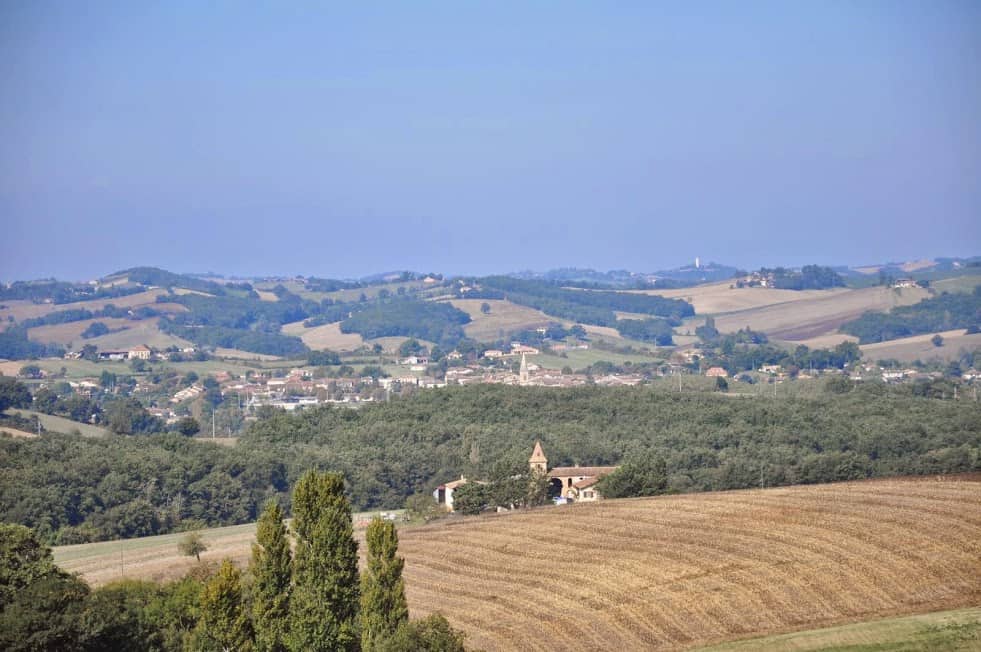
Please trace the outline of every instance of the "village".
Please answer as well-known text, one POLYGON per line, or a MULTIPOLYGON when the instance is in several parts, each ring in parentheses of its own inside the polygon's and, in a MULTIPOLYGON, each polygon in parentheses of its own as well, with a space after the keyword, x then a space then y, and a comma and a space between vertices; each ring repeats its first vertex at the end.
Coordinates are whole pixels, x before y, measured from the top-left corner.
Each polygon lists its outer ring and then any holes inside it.
MULTIPOLYGON (((428 389, 477 384, 491 384, 551 388, 590 386, 622 387, 662 383, 679 390, 721 390, 734 396, 762 391, 762 387, 812 380, 827 376, 845 378, 854 383, 869 382, 929 384, 951 377, 950 370, 934 366, 862 359, 846 364, 843 369, 802 369, 762 363, 753 369, 732 373, 711 361, 704 350, 690 345, 664 350, 664 357, 649 363, 618 365, 600 362, 580 370, 550 368, 535 361, 545 353, 553 355, 571 348, 590 349, 589 341, 547 342, 548 350, 513 340, 503 346, 465 354, 455 350, 442 354, 421 347, 410 355, 387 356, 386 365, 366 364, 359 370, 352 364, 311 365, 308 360, 284 360, 275 368, 257 364, 243 369, 243 360, 214 357, 213 353, 190 347, 160 351, 141 344, 124 350, 88 351, 90 359, 107 368, 100 376, 68 377, 27 363, 18 374, 41 389, 51 387, 92 399, 130 396, 138 398, 150 414, 169 426, 190 415, 200 419, 217 410, 230 415, 222 432, 240 431, 264 409, 298 410, 328 404, 352 407, 428 389), (185 368, 192 360, 206 361, 207 371, 178 373, 175 363, 185 368), (711 382, 698 383, 699 377, 711 382)), ((971 368, 960 370, 958 383, 973 396, 981 380, 981 371, 971 368)), ((79 359, 79 352, 70 352, 65 359, 79 359)))

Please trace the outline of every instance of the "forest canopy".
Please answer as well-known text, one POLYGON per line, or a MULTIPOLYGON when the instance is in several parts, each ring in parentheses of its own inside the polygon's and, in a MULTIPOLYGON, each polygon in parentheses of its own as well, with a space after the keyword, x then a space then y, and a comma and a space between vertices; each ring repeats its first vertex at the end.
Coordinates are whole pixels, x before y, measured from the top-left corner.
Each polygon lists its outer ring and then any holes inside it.
POLYGON ((769 485, 824 482, 894 475, 981 471, 981 403, 915 397, 911 388, 868 384, 840 393, 832 389, 813 398, 734 399, 703 393, 676 393, 650 387, 553 389, 479 385, 432 390, 354 410, 344 407, 322 407, 296 413, 268 410, 233 448, 220 447, 169 433, 96 439, 48 434, 36 440, 0 438, 0 520, 28 525, 48 542, 70 543, 174 531, 183 520, 196 519, 213 526, 253 521, 267 498, 276 497, 288 508, 287 488, 310 468, 342 472, 355 509, 400 508, 408 497, 456 477, 491 477, 499 464, 525 464, 535 439, 541 439, 551 466, 616 464, 651 453, 664 461, 669 491, 707 491, 769 485))

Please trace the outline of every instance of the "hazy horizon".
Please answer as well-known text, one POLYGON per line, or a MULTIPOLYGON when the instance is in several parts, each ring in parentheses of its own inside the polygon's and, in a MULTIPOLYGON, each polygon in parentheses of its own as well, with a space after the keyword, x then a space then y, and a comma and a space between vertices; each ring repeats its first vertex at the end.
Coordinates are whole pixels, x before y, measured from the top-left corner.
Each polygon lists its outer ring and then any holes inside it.
POLYGON ((0 177, 0 279, 52 277, 83 281, 137 265, 229 276, 296 275, 354 278, 394 269, 474 275, 572 267, 653 272, 702 260, 737 266, 859 265, 926 258, 974 256, 981 250, 981 3, 954 0, 932 3, 712 3, 703 6, 500 3, 470 6, 451 3, 300 6, 175 3, 8 3, 0 7, 0 177))

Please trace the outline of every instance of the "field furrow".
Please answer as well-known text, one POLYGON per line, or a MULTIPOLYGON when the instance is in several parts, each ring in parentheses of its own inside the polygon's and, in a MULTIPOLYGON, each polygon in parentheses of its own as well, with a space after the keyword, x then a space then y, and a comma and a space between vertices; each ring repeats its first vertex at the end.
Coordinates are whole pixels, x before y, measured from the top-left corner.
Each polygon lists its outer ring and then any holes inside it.
MULTIPOLYGON (((724 641, 981 604, 981 475, 959 477, 898 479, 609 501, 470 518, 454 518, 424 526, 403 528, 400 535, 408 598, 414 617, 439 611, 469 635, 468 644, 483 650, 568 650, 572 649, 671 650, 724 641)), ((99 583, 121 576, 157 578, 181 573, 192 562, 179 558, 170 536, 166 557, 152 545, 100 555, 84 555, 74 548, 55 551, 65 567, 99 583)), ((241 563, 247 559, 251 531, 233 529, 225 538, 216 535, 207 554, 229 556, 241 563)))

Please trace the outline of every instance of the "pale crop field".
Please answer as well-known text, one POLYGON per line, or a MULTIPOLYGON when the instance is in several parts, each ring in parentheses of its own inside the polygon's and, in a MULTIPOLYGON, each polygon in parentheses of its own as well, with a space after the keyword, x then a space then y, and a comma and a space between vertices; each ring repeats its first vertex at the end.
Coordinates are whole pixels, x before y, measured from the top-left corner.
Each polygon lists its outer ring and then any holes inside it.
POLYGON ((471 317, 472 321, 463 328, 467 336, 480 341, 493 341, 505 337, 510 332, 536 328, 552 322, 562 322, 563 320, 551 317, 540 311, 503 300, 462 299, 449 301, 453 306, 465 312, 471 317), (480 306, 485 302, 492 308, 488 314, 481 313, 480 306))
POLYGON ((0 309, 0 323, 6 323, 8 315, 12 315, 18 321, 30 318, 39 317, 54 312, 76 309, 86 309, 94 312, 101 309, 106 305, 111 304, 121 308, 133 308, 146 305, 156 306, 156 297, 167 294, 166 290, 160 289, 154 289, 130 295, 108 299, 101 299, 62 304, 35 304, 31 301, 21 300, 1 301, 0 303, 6 307, 0 309))
POLYGON ((914 304, 930 296, 926 290, 919 288, 895 289, 880 287, 873 287, 857 290, 845 290, 834 292, 822 291, 822 296, 716 316, 716 327, 723 332, 733 332, 747 326, 754 330, 763 331, 773 338, 800 341, 834 333, 844 323, 860 316, 867 311, 885 312, 895 307, 914 304))
POLYGON ((824 290, 807 290, 801 291, 760 288, 732 288, 734 281, 724 281, 694 287, 670 290, 655 290, 633 291, 639 293, 662 296, 668 298, 679 298, 691 302, 698 314, 717 314, 741 311, 779 304, 825 298, 847 293, 851 291, 843 288, 824 290))
POLYGON ((305 328, 302 321, 283 325, 282 330, 283 334, 298 336, 310 349, 319 350, 327 349, 338 352, 353 351, 364 344, 363 338, 357 333, 344 334, 340 330, 340 321, 311 328, 305 328))
POLYGON ((467 631, 473 646, 487 650, 524 649, 673 649, 741 637, 819 627, 880 617, 978 605, 981 598, 981 482, 918 479, 866 482, 601 502, 410 529, 401 534, 410 606, 416 615, 442 610, 451 622, 467 631))
POLYGON ((39 417, 42 427, 48 430, 68 434, 77 431, 84 436, 91 437, 103 437, 108 435, 109 431, 104 428, 90 424, 78 422, 58 416, 45 414, 29 410, 15 409, 10 411, 26 418, 39 417))
MULTIPOLYGON (((912 478, 620 500, 456 519, 399 530, 408 598, 413 617, 439 611, 468 634, 468 644, 483 650, 549 650, 566 649, 673 650, 740 639, 863 622, 875 619, 981 605, 981 484, 976 477, 912 478)), ((54 556, 61 566, 98 585, 121 576, 149 578, 178 577, 196 562, 176 553, 177 534, 150 539, 57 548, 54 556)), ((212 548, 203 558, 213 562, 225 555, 245 564, 253 536, 247 525, 204 532, 212 548)))
POLYGON ((918 359, 925 361, 935 358, 947 360, 958 358, 961 352, 965 350, 970 351, 981 347, 981 334, 976 333, 968 335, 965 329, 961 329, 938 333, 944 338, 942 347, 936 347, 931 341, 935 334, 931 333, 877 343, 861 345, 860 348, 866 357, 873 360, 890 359, 895 359, 906 362, 918 359))
POLYGON ((981 275, 969 275, 935 281, 931 282, 931 287, 938 292, 971 292, 976 286, 981 285, 981 275))

